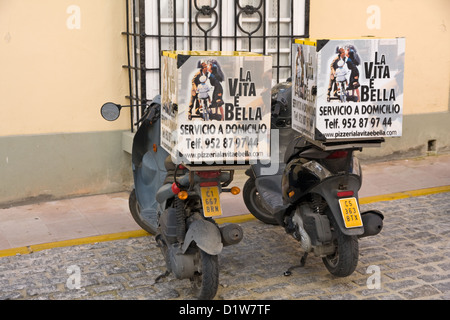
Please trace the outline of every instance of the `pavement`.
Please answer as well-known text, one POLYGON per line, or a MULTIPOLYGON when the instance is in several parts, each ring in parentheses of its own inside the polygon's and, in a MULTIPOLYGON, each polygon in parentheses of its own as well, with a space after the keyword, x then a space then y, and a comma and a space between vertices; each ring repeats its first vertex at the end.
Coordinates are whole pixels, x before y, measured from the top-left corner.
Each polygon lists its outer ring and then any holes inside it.
MULTIPOLYGON (((385 212, 385 227, 378 236, 360 239, 360 260, 356 271, 347 278, 335 278, 327 272, 320 258, 311 256, 304 268, 297 268, 289 278, 282 275, 286 269, 297 264, 302 254, 299 244, 284 232, 281 227, 266 225, 252 218, 245 206, 241 195, 222 194, 221 200, 224 213, 219 223, 238 222, 244 228, 244 240, 237 245, 224 248, 220 258, 220 284, 216 299, 221 300, 262 299, 279 300, 355 300, 378 299, 384 300, 439 299, 450 300, 450 155, 439 155, 403 160, 362 164, 363 184, 359 193, 361 210, 380 209, 385 212)), ((39 299, 50 300, 83 299, 106 300, 125 299, 178 300, 191 299, 189 281, 175 279, 171 276, 158 284, 153 280, 164 271, 164 262, 152 236, 141 230, 131 217, 128 207, 128 192, 110 194, 82 197, 17 206, 0 210, 0 299, 39 299), (74 288, 72 280, 77 274, 82 281, 74 288)), ((238 172, 233 185, 242 187, 247 178, 242 172, 238 172)))

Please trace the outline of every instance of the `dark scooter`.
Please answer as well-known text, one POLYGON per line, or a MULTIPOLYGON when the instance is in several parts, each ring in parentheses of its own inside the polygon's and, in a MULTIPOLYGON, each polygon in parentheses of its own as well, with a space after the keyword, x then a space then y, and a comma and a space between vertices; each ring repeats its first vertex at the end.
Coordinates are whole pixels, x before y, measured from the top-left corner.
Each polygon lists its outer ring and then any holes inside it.
MULTIPOLYGON (((224 246, 238 244, 243 237, 242 227, 235 224, 229 224, 219 227, 207 211, 217 209, 220 203, 219 194, 226 191, 236 194, 240 191, 227 187, 233 179, 234 171, 216 167, 199 165, 175 164, 170 156, 160 145, 160 96, 156 96, 146 108, 144 114, 140 120, 141 124, 133 139, 132 156, 132 167, 134 179, 134 187, 129 198, 129 207, 134 220, 146 231, 154 235, 165 259, 167 270, 165 274, 158 277, 157 281, 171 273, 178 279, 190 279, 196 298, 204 300, 213 299, 217 292, 219 281, 219 270, 218 257, 224 246)), ((102 105, 101 114, 107 120, 112 121, 118 118, 122 106, 110 102, 102 105)))
MULTIPOLYGON (((299 266, 304 266, 309 252, 321 257, 328 271, 335 276, 344 277, 352 274, 357 265, 359 254, 358 238, 376 235, 382 230, 384 214, 376 210, 359 213, 358 191, 362 184, 361 168, 358 160, 354 155, 355 151, 363 149, 349 143, 340 143, 325 147, 311 142, 290 128, 291 108, 291 82, 286 82, 273 87, 272 98, 272 128, 280 129, 280 155, 284 155, 279 162, 278 172, 274 175, 264 175, 262 169, 267 166, 259 163, 253 165, 246 173, 249 177, 244 186, 243 191, 244 202, 251 213, 258 219, 266 223, 280 225, 301 244, 304 253, 299 266)), ((285 274, 291 274, 292 267, 285 274)))

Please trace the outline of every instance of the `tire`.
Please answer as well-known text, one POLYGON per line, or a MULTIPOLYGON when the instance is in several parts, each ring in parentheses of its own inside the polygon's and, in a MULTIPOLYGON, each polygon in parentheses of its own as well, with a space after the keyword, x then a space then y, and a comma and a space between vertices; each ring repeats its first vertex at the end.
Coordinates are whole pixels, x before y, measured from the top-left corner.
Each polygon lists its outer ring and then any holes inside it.
POLYGON ((267 224, 278 225, 276 218, 266 209, 264 207, 261 201, 262 201, 259 195, 258 191, 256 187, 255 181, 253 178, 249 178, 245 183, 243 189, 243 199, 246 206, 250 213, 254 216, 259 220, 267 224))
POLYGON ((336 247, 335 253, 322 258, 322 260, 329 272, 333 275, 339 277, 345 277, 351 275, 356 268, 359 256, 359 245, 357 236, 350 236, 343 234, 337 224, 333 215, 329 208, 327 214, 330 220, 333 234, 333 241, 336 247))
POLYGON ((218 255, 210 255, 198 248, 200 257, 200 270, 190 279, 193 290, 196 297, 200 300, 212 300, 215 296, 217 292, 219 283, 219 272, 218 255))
POLYGON ((156 235, 157 231, 157 226, 153 226, 150 224, 145 222, 142 218, 140 214, 140 207, 136 197, 136 193, 134 188, 129 197, 129 208, 132 216, 136 223, 144 230, 153 235, 156 235))

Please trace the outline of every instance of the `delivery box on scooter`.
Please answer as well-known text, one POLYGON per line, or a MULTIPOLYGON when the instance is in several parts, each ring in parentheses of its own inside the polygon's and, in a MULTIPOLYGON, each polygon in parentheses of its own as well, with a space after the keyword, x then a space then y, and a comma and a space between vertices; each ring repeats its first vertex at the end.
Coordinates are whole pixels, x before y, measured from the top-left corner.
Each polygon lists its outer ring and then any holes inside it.
POLYGON ((329 141, 336 142, 340 140, 375 140, 387 137, 400 137, 402 133, 404 58, 405 48, 405 38, 384 39, 367 37, 369 38, 338 40, 340 39, 294 39, 292 47, 292 128, 314 141, 325 142, 329 141))
POLYGON ((272 57, 249 52, 195 51, 163 51, 161 57, 162 62, 161 87, 161 144, 176 160, 196 164, 239 164, 254 160, 266 160, 270 158, 270 137, 272 57))

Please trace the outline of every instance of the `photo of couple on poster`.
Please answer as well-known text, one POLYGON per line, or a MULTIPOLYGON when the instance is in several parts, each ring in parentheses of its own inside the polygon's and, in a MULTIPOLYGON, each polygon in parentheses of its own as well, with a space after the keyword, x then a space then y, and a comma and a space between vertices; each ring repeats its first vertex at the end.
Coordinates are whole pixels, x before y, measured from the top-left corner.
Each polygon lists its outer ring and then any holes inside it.
POLYGON ((354 45, 347 45, 342 47, 336 47, 336 55, 333 59, 330 65, 330 77, 327 95, 327 101, 335 99, 339 100, 343 102, 349 101, 358 102, 360 101, 360 93, 359 89, 360 85, 359 81, 360 75, 358 67, 361 64, 361 60, 354 45))
POLYGON ((213 120, 224 121, 223 100, 223 88, 221 82, 224 82, 225 77, 217 60, 211 59, 206 60, 199 60, 197 64, 198 72, 196 72, 192 80, 191 96, 189 106, 188 115, 188 119, 191 120, 194 118, 200 118, 205 121, 213 120))

